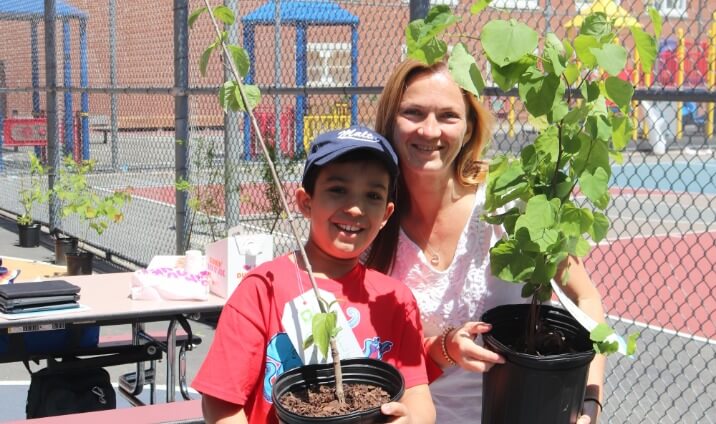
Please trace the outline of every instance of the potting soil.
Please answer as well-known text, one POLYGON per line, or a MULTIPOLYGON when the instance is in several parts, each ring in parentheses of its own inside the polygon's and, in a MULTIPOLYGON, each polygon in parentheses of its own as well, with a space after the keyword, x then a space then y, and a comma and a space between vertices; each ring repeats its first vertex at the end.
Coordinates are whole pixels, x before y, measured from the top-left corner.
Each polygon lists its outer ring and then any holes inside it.
POLYGON ((382 388, 375 386, 363 384, 344 384, 346 403, 341 405, 336 398, 334 387, 329 385, 322 385, 299 391, 286 393, 279 401, 283 407, 300 416, 313 417, 327 417, 343 415, 354 412, 372 409, 390 401, 390 395, 382 388))

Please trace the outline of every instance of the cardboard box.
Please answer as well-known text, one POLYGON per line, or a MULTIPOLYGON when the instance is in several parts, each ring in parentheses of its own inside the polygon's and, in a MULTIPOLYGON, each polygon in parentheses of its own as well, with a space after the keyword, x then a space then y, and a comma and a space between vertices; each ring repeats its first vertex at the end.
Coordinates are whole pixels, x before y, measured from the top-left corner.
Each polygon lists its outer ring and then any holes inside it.
POLYGON ((212 293, 225 298, 229 298, 244 276, 252 269, 262 263, 273 259, 273 237, 269 234, 233 234, 231 230, 227 238, 205 245, 205 252, 207 259, 207 267, 210 273, 211 279, 210 289, 212 293))

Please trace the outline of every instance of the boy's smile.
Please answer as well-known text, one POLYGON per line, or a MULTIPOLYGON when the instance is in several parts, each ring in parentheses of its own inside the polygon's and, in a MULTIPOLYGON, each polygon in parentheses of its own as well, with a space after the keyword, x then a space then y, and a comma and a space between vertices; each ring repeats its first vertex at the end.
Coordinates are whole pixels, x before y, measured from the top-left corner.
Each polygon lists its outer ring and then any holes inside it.
POLYGON ((312 197, 302 188, 297 191, 296 197, 300 210, 311 222, 310 237, 306 248, 320 258, 311 258, 312 265, 319 271, 319 267, 337 259, 341 261, 347 260, 355 264, 363 251, 367 249, 394 209, 394 204, 388 201, 390 176, 380 163, 372 161, 338 162, 329 163, 320 169, 312 197))

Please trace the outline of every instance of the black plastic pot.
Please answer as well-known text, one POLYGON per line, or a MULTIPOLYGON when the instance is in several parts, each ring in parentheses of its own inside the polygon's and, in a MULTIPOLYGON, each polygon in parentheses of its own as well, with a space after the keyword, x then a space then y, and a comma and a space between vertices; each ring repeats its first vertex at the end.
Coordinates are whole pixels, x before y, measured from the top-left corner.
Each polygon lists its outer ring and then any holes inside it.
POLYGON ((78 239, 75 237, 65 237, 58 234, 55 237, 55 265, 67 265, 66 253, 69 252, 77 251, 78 247, 78 239))
POLYGON ((31 247, 35 247, 39 246, 40 242, 40 223, 33 223, 25 225, 18 223, 19 246, 27 248, 31 247))
POLYGON ((88 252, 78 251, 74 251, 72 252, 66 252, 67 268, 67 275, 71 276, 82 275, 92 275, 93 261, 94 254, 88 252))
MULTIPOLYGON (((304 366, 285 372, 275 382, 272 389, 272 396, 279 421, 284 424, 337 423, 379 423, 386 422, 388 417, 382 414, 379 407, 364 411, 354 412, 346 415, 334 417, 306 417, 297 415, 283 408, 278 401, 283 394, 304 389, 311 386, 320 385, 335 384, 335 378, 332 364, 321 364, 304 366)), ((404 381, 399 371, 389 364, 382 361, 368 358, 356 358, 341 361, 344 383, 370 384, 382 388, 391 395, 391 401, 398 401, 404 393, 404 381)))
POLYGON ((523 336, 527 328, 527 318, 530 304, 502 306, 489 310, 482 316, 482 320, 493 325, 492 330, 482 338, 486 346, 506 358, 507 363, 495 366, 483 376, 483 393, 482 424, 508 423, 513 424, 574 424, 580 414, 584 396, 589 365, 595 354, 587 331, 566 310, 544 305, 540 306, 540 316, 547 328, 558 329, 563 333, 567 343, 575 353, 544 356, 533 355, 517 352, 512 349, 516 339, 523 336))

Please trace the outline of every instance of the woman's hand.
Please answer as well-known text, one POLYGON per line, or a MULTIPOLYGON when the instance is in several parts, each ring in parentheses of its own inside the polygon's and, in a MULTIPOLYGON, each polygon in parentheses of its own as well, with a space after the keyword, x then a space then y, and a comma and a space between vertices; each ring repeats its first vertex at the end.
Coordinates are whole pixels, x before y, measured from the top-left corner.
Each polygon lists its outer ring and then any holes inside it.
POLYGON ((461 327, 453 330, 445 335, 445 348, 450 358, 459 366, 467 370, 475 372, 487 372, 493 365, 505 363, 505 359, 498 354, 484 347, 479 345, 474 341, 477 336, 491 331, 491 325, 483 322, 467 322, 461 327))

